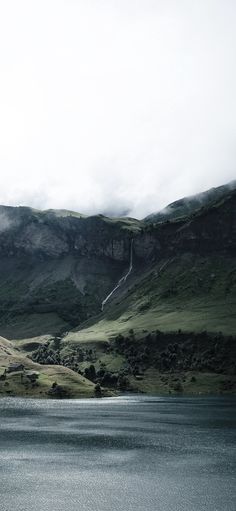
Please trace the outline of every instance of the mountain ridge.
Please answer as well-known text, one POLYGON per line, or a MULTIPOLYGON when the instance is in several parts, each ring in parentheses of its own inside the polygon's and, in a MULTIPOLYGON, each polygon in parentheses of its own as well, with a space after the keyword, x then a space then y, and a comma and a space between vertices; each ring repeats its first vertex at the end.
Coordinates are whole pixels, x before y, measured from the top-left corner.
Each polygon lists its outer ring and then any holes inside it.
POLYGON ((236 189, 236 180, 233 180, 225 185, 214 187, 203 192, 182 198, 175 201, 169 204, 162 209, 145 217, 143 220, 148 223, 153 222, 155 223, 178 218, 185 217, 196 212, 206 205, 215 201, 216 201, 231 191, 236 189))
MULTIPOLYGON (((30 313, 31 317, 43 314, 47 325, 47 314, 52 316, 53 331, 70 328, 99 312, 102 302, 126 272, 129 265, 130 247, 133 242, 134 269, 142 272, 157 260, 166 260, 178 254, 191 253, 208 256, 213 253, 235 254, 235 189, 224 195, 187 217, 159 223, 145 225, 138 221, 108 219, 102 216, 82 217, 58 217, 53 214, 33 212, 27 208, 12 210, 10 217, 5 218, 5 223, 0 232, 0 306, 1 312, 0 325, 5 336, 13 336, 14 324, 8 333, 7 324, 11 325, 11 317, 20 319, 30 313), (2 327, 4 318, 6 327, 2 327)), ((0 207, 0 213, 6 210, 0 207)), ((33 331, 26 335, 33 336, 33 331)), ((39 333, 36 326, 35 334, 39 333)))
MULTIPOLYGON (((116 381, 119 389, 131 385, 139 390, 151 388, 150 374, 155 375, 150 358, 139 361, 138 351, 147 349, 146 336, 151 335, 154 357, 168 357, 168 371, 176 371, 178 367, 170 363, 172 351, 167 355, 159 353, 158 343, 176 342, 178 331, 182 331, 186 337, 181 341, 189 354, 186 359, 184 346, 175 354, 185 358, 185 367, 191 371, 195 368, 191 353, 198 349, 196 370, 202 372, 205 366, 200 362, 204 354, 204 342, 213 346, 209 364, 210 371, 227 371, 227 363, 223 363, 226 346, 232 346, 226 337, 235 334, 236 328, 235 312, 236 306, 236 189, 227 189, 202 207, 183 217, 148 223, 133 219, 108 218, 101 215, 86 217, 40 212, 23 207, 19 209, 0 207, 0 335, 13 341, 13 346, 39 363, 65 366, 94 382, 109 387, 109 381, 116 381), (118 351, 114 342, 118 335, 127 340, 129 348, 118 351), (217 362, 216 347, 218 341, 222 360, 217 362), (111 376, 103 378, 104 366, 111 376), (139 372, 143 373, 142 380, 137 384, 139 372), (208 332, 199 345, 203 331, 208 332), (89 369, 91 364, 95 366, 95 371, 89 369), (162 332, 161 337, 156 335, 156 331, 162 332), (55 341, 56 337, 60 339, 59 346, 55 341), (132 246, 132 265, 130 259, 132 246)), ((158 376, 155 389, 163 388, 160 378, 161 364, 157 363, 158 376)), ((205 389, 212 378, 205 375, 205 389)), ((221 389, 219 377, 215 376, 213 380, 221 389)), ((200 388, 189 384, 188 391, 200 388)), ((171 379, 170 388, 174 385, 171 379)))

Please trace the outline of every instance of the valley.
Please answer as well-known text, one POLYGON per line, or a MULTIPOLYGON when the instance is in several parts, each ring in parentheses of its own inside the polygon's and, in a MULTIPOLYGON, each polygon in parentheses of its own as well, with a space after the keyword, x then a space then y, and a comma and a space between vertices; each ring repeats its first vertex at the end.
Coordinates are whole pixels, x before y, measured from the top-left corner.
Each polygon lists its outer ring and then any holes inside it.
POLYGON ((236 242, 236 188, 234 182, 227 186, 211 190, 197 205, 188 200, 187 210, 171 207, 171 217, 166 219, 155 217, 142 220, 127 218, 109 218, 102 215, 86 217, 70 211, 41 211, 24 208, 0 207, 0 336, 0 377, 10 364, 23 360, 24 372, 36 371, 38 375, 33 385, 23 373, 27 385, 21 385, 19 374, 8 374, 0 383, 0 395, 30 395, 44 398, 55 383, 65 390, 68 397, 118 394, 126 390, 153 393, 236 393, 235 343, 236 321, 236 269, 235 264, 236 242))

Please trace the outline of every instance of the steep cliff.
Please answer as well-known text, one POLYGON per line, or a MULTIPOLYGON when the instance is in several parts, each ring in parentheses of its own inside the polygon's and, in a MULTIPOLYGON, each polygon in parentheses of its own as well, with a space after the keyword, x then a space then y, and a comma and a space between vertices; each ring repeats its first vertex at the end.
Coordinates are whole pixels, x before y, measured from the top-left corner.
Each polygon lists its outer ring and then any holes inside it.
MULTIPOLYGON (((139 279, 151 286, 153 295, 159 296, 160 282, 151 276, 153 271, 162 274, 164 267, 168 290, 173 288, 173 274, 168 270, 175 264, 180 269, 183 259, 199 261, 202 256, 214 275, 214 258, 228 257, 231 262, 236 250, 235 239, 235 209, 236 191, 227 189, 224 196, 202 208, 194 214, 180 219, 154 224, 149 224, 130 218, 109 218, 102 215, 87 217, 68 211, 39 211, 24 207, 0 207, 0 326, 2 335, 11 338, 24 338, 36 335, 63 332, 81 324, 100 313, 102 303, 115 287, 122 277, 126 275, 130 265, 130 248, 132 242, 133 271, 106 303, 104 316, 112 309, 112 314, 118 317, 120 313, 120 307, 112 308, 117 297, 127 309, 126 300, 130 300, 131 292, 140 288, 140 296, 146 294, 139 279)), ((221 272, 221 280, 229 281, 226 270, 221 272)), ((202 278, 198 270, 198 279, 202 278)))
POLYGON ((85 217, 69 212, 48 211, 42 212, 26 208, 15 208, 0 206, 0 324, 2 333, 11 337, 18 336, 26 336, 71 328, 100 310, 102 301, 129 264, 131 238, 139 233, 142 223, 131 219, 111 219, 101 216, 85 217))
POLYGON ((236 191, 229 191, 225 197, 185 219, 152 225, 135 237, 133 245, 134 255, 133 271, 123 288, 119 288, 106 305, 103 315, 91 319, 75 331, 68 334, 67 340, 87 342, 108 339, 119 333, 125 334, 131 329, 135 328, 136 332, 148 331, 158 329, 165 331, 182 329, 186 331, 198 331, 207 330, 213 332, 221 331, 227 334, 234 334, 236 330, 236 268, 235 264, 236 246, 236 191))

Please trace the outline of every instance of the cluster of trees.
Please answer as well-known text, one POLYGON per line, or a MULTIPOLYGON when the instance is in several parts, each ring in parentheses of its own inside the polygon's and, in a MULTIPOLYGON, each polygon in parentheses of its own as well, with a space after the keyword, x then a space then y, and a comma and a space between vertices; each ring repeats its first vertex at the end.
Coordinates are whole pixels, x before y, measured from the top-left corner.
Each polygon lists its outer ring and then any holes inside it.
POLYGON ((32 357, 33 361, 41 364, 52 365, 62 365, 70 368, 79 373, 79 363, 86 361, 92 362, 96 360, 96 350, 88 349, 83 349, 79 347, 75 349, 68 353, 63 353, 61 344, 61 340, 58 336, 53 340, 49 341, 43 345, 33 352, 32 357))
POLYGON ((81 347, 76 347, 69 353, 63 353, 60 336, 46 343, 33 352, 32 357, 33 361, 41 364, 52 365, 62 365, 71 369, 86 377, 86 378, 99 385, 105 387, 117 388, 123 390, 128 389, 129 382, 126 374, 122 371, 115 373, 109 372, 104 364, 100 363, 100 367, 97 371, 94 364, 97 360, 97 356, 96 349, 88 348, 84 349, 81 347), (83 369, 80 364, 85 362, 91 362, 83 369))
POLYGON ((41 364, 58 364, 67 367, 84 376, 96 384, 98 395, 100 387, 109 387, 114 389, 125 390, 129 388, 129 379, 131 375, 142 379, 143 372, 150 367, 154 367, 161 372, 196 371, 203 371, 227 374, 236 374, 236 339, 232 337, 225 337, 220 333, 216 335, 212 335, 206 332, 196 333, 186 333, 181 331, 169 333, 157 331, 149 333, 144 331, 142 336, 137 336, 131 328, 127 336, 119 335, 109 344, 104 344, 104 351, 111 353, 115 356, 120 353, 125 360, 122 369, 116 372, 108 371, 106 365, 99 361, 96 349, 76 347, 70 352, 66 351, 61 344, 61 337, 56 337, 37 349, 32 356, 33 360, 41 364))
POLYGON ((121 371, 117 372, 118 373, 113 373, 107 370, 105 364, 100 364, 100 367, 97 371, 93 363, 89 365, 89 366, 85 368, 83 372, 81 372, 86 378, 99 385, 105 387, 117 388, 121 390, 126 390, 129 386, 129 381, 127 376, 125 372, 121 371))
POLYGON ((48 396, 49 395, 55 398, 64 398, 69 397, 69 394, 67 390, 56 382, 54 382, 48 392, 48 396))
POLYGON ((151 366, 156 368, 163 372, 168 371, 188 370, 205 371, 230 374, 236 374, 236 339, 231 336, 225 337, 220 333, 216 335, 212 335, 206 332, 196 333, 185 333, 180 330, 175 333, 165 333, 158 331, 150 333, 141 338, 136 339, 133 331, 131 329, 129 336, 125 337, 121 335, 116 336, 113 346, 114 350, 126 357, 128 364, 129 373, 138 374, 151 366))
POLYGON ((119 388, 117 389, 124 390, 129 387, 129 382, 126 372, 120 371, 117 373, 113 373, 106 370, 105 366, 101 366, 97 373, 93 364, 88 368, 86 368, 84 373, 85 377, 91 380, 96 383, 98 383, 104 387, 119 388))

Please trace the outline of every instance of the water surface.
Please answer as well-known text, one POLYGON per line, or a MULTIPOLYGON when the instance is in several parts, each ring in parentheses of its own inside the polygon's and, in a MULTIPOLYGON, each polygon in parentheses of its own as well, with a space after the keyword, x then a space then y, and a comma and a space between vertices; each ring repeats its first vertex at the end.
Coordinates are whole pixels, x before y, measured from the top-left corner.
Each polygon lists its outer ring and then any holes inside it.
POLYGON ((158 398, 130 396, 112 399, 57 401, 50 400, 0 399, 0 511, 236 511, 236 487, 235 483, 236 461, 235 445, 236 435, 236 400, 232 398, 158 398))

